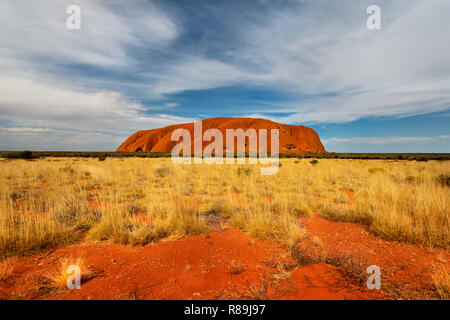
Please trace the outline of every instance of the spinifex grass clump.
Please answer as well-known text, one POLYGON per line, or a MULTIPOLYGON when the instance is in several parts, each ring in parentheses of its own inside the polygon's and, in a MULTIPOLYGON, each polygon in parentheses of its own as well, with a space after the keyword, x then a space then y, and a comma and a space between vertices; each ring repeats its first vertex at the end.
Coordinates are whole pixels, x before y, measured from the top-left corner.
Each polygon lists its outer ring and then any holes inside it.
POLYGON ((69 284, 76 284, 71 281, 74 274, 75 269, 80 272, 79 276, 81 282, 91 279, 96 276, 95 272, 91 271, 85 261, 84 257, 80 256, 75 257, 64 257, 59 260, 59 265, 46 276, 57 289, 67 289, 69 284))
POLYGON ((204 217, 191 207, 185 205, 186 202, 181 199, 174 199, 170 205, 169 212, 156 212, 152 215, 145 214, 141 217, 136 216, 120 206, 115 208, 103 211, 101 220, 89 231, 89 238, 95 240, 111 240, 114 242, 123 244, 144 245, 164 238, 171 237, 175 238, 183 236, 195 235, 207 232, 208 230, 204 217))

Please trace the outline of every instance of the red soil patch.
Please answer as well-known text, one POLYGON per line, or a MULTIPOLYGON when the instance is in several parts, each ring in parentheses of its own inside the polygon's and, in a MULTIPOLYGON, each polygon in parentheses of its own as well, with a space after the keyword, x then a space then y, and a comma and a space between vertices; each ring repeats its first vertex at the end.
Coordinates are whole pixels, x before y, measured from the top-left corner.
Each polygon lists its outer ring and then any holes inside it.
MULTIPOLYGON (((450 261, 450 255, 447 249, 428 247, 423 247, 401 242, 383 240, 371 234, 367 227, 353 223, 337 222, 328 221, 316 215, 312 217, 299 219, 307 227, 308 233, 303 245, 313 247, 313 237, 319 238, 321 243, 320 247, 328 253, 351 257, 365 265, 378 265, 381 269, 382 285, 399 288, 406 293, 418 295, 426 289, 432 290, 431 277, 433 266, 450 261)), ((414 299, 421 296, 409 296, 414 299)))
POLYGON ((0 297, 16 299, 266 299, 352 299, 421 298, 420 293, 431 289, 431 269, 434 264, 444 263, 450 259, 449 250, 434 248, 424 248, 409 244, 382 240, 370 234, 366 227, 357 224, 327 221, 314 214, 313 217, 300 219, 309 231, 299 246, 317 255, 338 257, 338 260, 313 261, 308 264, 299 264, 281 243, 251 239, 241 232, 233 229, 171 241, 164 241, 141 247, 112 244, 107 242, 95 243, 86 242, 79 245, 58 248, 34 256, 19 259, 16 264, 13 277, 5 281, 0 281, 0 297), (93 279, 83 282, 81 290, 69 290, 49 291, 44 277, 57 267, 61 258, 83 256, 88 269, 98 274, 93 279), (364 283, 369 275, 364 272, 373 263, 381 268, 382 290, 368 290, 364 283), (357 261, 362 269, 362 282, 349 270, 344 269, 348 264, 333 263, 341 259, 345 262, 357 261), (402 291, 402 295, 397 295, 398 291, 402 291))
POLYGON ((168 241, 142 247, 135 247, 105 243, 91 243, 58 249, 47 256, 43 255, 20 259, 14 271, 15 276, 6 282, 2 283, 0 287, 9 298, 91 299, 208 299, 227 298, 262 299, 361 299, 378 298, 375 294, 351 284, 331 265, 319 264, 297 268, 287 252, 281 245, 252 239, 238 231, 230 229, 223 232, 214 232, 209 235, 205 235, 183 238, 176 241, 168 241), (33 278, 41 279, 51 270, 57 266, 60 257, 83 256, 90 270, 101 275, 82 284, 81 290, 63 290, 56 294, 38 296, 33 288, 40 285, 35 282, 27 280, 33 278))
MULTIPOLYGON (((242 129, 245 131, 248 129, 268 129, 267 150, 270 151, 271 142, 270 133, 270 129, 279 129, 279 151, 283 153, 302 152, 326 152, 316 131, 308 127, 299 125, 285 125, 264 119, 244 118, 232 118, 220 117, 202 120, 202 131, 204 132, 209 129, 214 128, 220 130, 223 136, 223 152, 226 152, 226 129, 242 129)), ((193 153, 194 137, 194 123, 173 125, 157 129, 139 131, 130 136, 116 151, 135 152, 139 151, 162 152, 171 152, 177 141, 171 141, 171 136, 173 131, 180 128, 186 129, 190 132, 191 138, 191 150, 193 153)), ((209 141, 203 141, 202 150, 212 142, 209 141)), ((249 143, 246 144, 246 152, 249 152, 249 143)), ((234 147, 236 152, 237 145, 235 142, 234 147)))

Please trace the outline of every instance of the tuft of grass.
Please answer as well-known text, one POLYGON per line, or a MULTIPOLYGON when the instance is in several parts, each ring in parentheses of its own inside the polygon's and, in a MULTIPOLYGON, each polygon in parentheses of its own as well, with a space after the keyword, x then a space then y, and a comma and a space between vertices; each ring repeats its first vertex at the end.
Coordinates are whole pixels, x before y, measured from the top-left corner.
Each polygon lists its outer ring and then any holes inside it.
POLYGON ((324 250, 313 250, 301 244, 290 247, 291 255, 300 266, 320 263, 324 263, 332 265, 338 268, 344 276, 346 276, 358 285, 364 285, 367 279, 367 273, 366 275, 367 266, 360 261, 345 253, 344 254, 337 252, 331 252, 324 250))
POLYGON ((155 169, 154 172, 157 177, 163 178, 167 176, 172 174, 173 173, 171 169, 168 167, 164 166, 155 169))
POLYGON ((67 282, 73 274, 69 272, 69 267, 73 265, 78 267, 81 273, 80 275, 81 281, 86 281, 93 278, 95 275, 95 273, 88 269, 88 267, 85 262, 84 258, 80 256, 76 257, 68 257, 60 259, 58 267, 50 273, 47 277, 56 288, 61 289, 67 289, 67 282))
POLYGON ((195 235, 207 232, 209 230, 203 217, 195 210, 184 205, 181 200, 177 200, 172 203, 171 209, 168 213, 164 213, 150 221, 142 222, 131 217, 129 212, 124 209, 118 208, 104 212, 102 220, 89 231, 88 237, 93 240, 110 240, 116 243, 138 245, 145 245, 167 237, 177 238, 182 236, 191 235, 195 235))
POLYGON ((224 219, 228 219, 232 217, 236 210, 230 202, 221 200, 216 201, 212 202, 205 214, 206 216, 210 216, 210 215, 214 216, 218 216, 224 219))
POLYGON ((249 234, 250 236, 258 238, 262 240, 268 240, 275 239, 286 243, 289 245, 293 245, 302 239, 305 233, 304 229, 297 220, 287 215, 275 216, 266 212, 248 212, 234 215, 232 219, 232 225, 237 228, 249 234))
POLYGON ((445 300, 450 300, 450 266, 446 263, 442 263, 433 266, 432 275, 432 282, 433 286, 437 293, 440 299, 445 300))
POLYGON ((86 200, 87 199, 71 194, 61 198, 65 199, 60 203, 59 207, 55 210, 54 215, 55 219, 60 223, 69 227, 72 227, 77 230, 88 229, 92 226, 96 224, 100 219, 100 213, 90 209, 86 200))
POLYGON ((319 163, 320 162, 316 159, 312 159, 311 161, 310 159, 310 164, 314 166, 318 165, 319 163))
POLYGON ((234 260, 232 260, 228 265, 228 273, 229 273, 233 275, 237 275, 242 273, 246 270, 245 269, 241 262, 234 260))
POLYGON ((378 167, 372 167, 374 168, 369 168, 368 171, 372 174, 381 173, 385 173, 386 171, 386 169, 378 167))
POLYGON ((252 172, 252 168, 250 167, 238 167, 237 172, 239 176, 243 175, 250 176, 251 172, 252 172))
POLYGON ((267 275, 264 275, 259 282, 249 283, 248 282, 248 287, 241 298, 239 299, 245 298, 243 299, 256 300, 265 300, 269 299, 268 293, 269 289, 269 288, 273 282, 272 278, 271 280, 267 275))
POLYGON ((132 215, 138 214, 146 212, 146 208, 144 206, 137 202, 133 202, 127 206, 127 212, 132 215))
POLYGON ((72 166, 65 166, 67 167, 63 167, 59 169, 59 171, 67 173, 74 174, 75 172, 75 171, 72 166))
POLYGON ((423 178, 418 176, 412 175, 408 175, 405 179, 406 182, 409 183, 421 183, 423 182, 423 178))
POLYGON ((312 212, 311 208, 307 205, 300 198, 291 196, 289 197, 281 197, 273 201, 270 207, 270 212, 277 215, 286 214, 296 217, 300 217, 311 216, 312 212))
POLYGON ((435 179, 436 183, 444 187, 450 187, 450 174, 441 174, 435 177, 435 179))
POLYGON ((102 217, 100 221, 94 226, 89 230, 88 237, 89 239, 101 241, 104 240, 110 240, 116 243, 125 244, 129 243, 129 234, 134 230, 133 223, 130 217, 127 217, 126 213, 121 210, 116 208, 112 208, 112 209, 102 213, 102 217))

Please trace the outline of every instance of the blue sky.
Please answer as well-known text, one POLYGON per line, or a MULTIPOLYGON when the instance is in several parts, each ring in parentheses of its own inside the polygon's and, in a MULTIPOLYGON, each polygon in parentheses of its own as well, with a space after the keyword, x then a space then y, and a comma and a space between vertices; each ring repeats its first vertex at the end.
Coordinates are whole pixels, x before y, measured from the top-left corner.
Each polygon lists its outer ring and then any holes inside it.
POLYGON ((447 37, 450 26, 450 2, 446 0, 360 0, 323 0, 177 1, 35 0, 3 0, 0 9, 0 150, 115 150, 126 137, 136 131, 219 116, 266 118, 283 123, 308 125, 318 132, 328 152, 450 152, 450 42, 447 37), (81 30, 66 29, 66 7, 76 3, 81 9, 81 30), (368 30, 366 8, 374 3, 381 8, 381 30, 368 30))

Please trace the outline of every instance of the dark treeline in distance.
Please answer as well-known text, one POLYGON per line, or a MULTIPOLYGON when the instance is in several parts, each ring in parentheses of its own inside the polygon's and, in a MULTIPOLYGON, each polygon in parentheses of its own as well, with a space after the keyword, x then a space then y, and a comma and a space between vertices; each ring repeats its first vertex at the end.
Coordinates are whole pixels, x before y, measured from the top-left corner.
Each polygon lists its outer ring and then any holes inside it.
MULTIPOLYGON (((280 158, 295 158, 300 159, 304 158, 327 159, 354 159, 373 160, 377 159, 386 160, 410 160, 421 161, 436 160, 441 161, 450 160, 450 153, 337 153, 331 152, 329 153, 292 153, 280 154, 280 158)), ((171 152, 83 152, 61 151, 0 151, 0 158, 13 159, 33 159, 49 157, 70 157, 93 158, 99 158, 100 160, 104 160, 109 157, 114 158, 139 157, 142 158, 166 158, 171 156, 171 152)))

